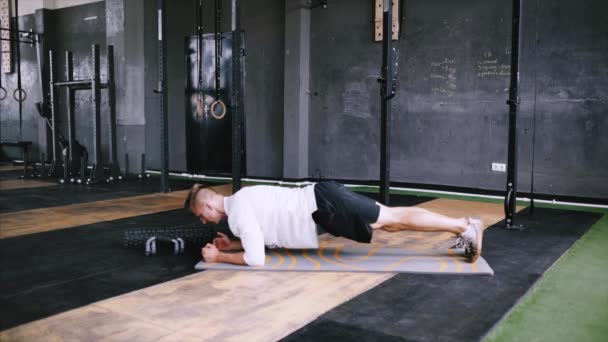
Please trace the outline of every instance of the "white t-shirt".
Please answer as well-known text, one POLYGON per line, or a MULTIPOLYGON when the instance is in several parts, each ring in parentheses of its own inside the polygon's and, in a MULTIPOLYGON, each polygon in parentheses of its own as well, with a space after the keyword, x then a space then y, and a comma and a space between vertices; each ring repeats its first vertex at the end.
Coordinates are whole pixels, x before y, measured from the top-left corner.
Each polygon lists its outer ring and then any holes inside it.
POLYGON ((240 238, 245 251, 244 259, 247 264, 252 266, 263 265, 265 261, 265 246, 271 247, 300 248, 318 248, 318 240, 315 223, 311 215, 317 208, 313 185, 301 188, 288 188, 284 187, 260 185, 242 188, 235 195, 224 197, 224 206, 230 229, 234 235, 240 238))

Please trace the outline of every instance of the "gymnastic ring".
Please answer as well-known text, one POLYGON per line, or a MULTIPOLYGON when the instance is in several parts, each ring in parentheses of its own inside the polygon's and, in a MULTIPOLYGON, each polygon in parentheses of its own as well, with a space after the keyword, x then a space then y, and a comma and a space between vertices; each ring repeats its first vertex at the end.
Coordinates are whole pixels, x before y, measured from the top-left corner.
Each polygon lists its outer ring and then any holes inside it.
POLYGON ((25 101, 27 97, 27 93, 24 89, 20 88, 18 88, 13 92, 13 96, 16 101, 19 102, 23 102, 25 101), (17 93, 19 93, 19 97, 17 97, 17 93))
POLYGON ((211 114, 214 118, 219 120, 223 118, 226 114, 226 107, 222 100, 218 99, 211 104, 211 109, 210 107, 211 114), (217 106, 220 105, 221 107, 221 114, 217 115, 215 111, 215 107, 217 106))
POLYGON ((0 87, 0 101, 4 100, 7 96, 7 91, 4 87, 0 87))

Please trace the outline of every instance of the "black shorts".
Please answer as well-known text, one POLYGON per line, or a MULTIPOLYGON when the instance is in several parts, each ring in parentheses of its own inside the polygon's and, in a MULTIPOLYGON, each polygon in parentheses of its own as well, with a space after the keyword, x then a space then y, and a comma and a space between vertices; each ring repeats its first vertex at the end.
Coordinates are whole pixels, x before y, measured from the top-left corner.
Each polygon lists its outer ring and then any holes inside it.
POLYGON ((369 243, 372 237, 372 229, 370 225, 378 220, 380 209, 375 200, 353 192, 335 181, 317 183, 314 189, 317 206, 317 210, 312 214, 313 220, 327 232, 335 236, 341 236, 358 242, 369 243))

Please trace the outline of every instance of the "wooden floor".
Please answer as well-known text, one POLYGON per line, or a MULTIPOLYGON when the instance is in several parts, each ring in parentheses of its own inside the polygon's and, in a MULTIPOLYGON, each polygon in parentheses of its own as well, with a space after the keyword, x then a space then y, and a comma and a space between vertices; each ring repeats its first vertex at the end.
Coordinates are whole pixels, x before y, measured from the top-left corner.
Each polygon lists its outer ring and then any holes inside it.
POLYGON ((33 188, 53 186, 57 184, 53 182, 27 179, 16 179, 14 180, 0 180, 0 191, 18 189, 33 188))
POLYGON ((68 228, 129 217, 148 214, 175 209, 183 207, 183 199, 185 195, 185 190, 166 194, 155 194, 131 197, 113 200, 109 200, 47 208, 27 210, 16 212, 0 214, 0 220, 2 224, 0 228, 0 238, 6 238, 68 228))
MULTIPOLYGON (((391 278, 395 274, 346 273, 258 272, 206 271, 95 303, 41 320, 0 332, 0 341, 61 341, 65 340, 84 341, 100 340, 117 341, 271 341, 279 339, 302 327, 329 310, 391 278)), ((480 216, 487 226, 503 220, 503 205, 455 200, 438 199, 419 205, 440 213, 455 216, 480 216)), ((394 233, 379 231, 374 234, 373 245, 381 247, 429 248, 451 236, 443 233, 400 232, 394 233)), ((323 246, 354 245, 352 241, 323 234, 320 241, 323 246)), ((178 201, 169 196, 158 195, 149 199, 153 203, 178 201)), ((27 230, 26 226, 14 221, 12 231, 27 230)), ((103 205, 112 210, 117 210, 119 199, 103 205)), ((45 229, 59 229, 60 223, 48 224, 45 229)), ((91 219, 100 220, 108 216, 91 214, 91 219)), ((92 210, 93 205, 85 205, 77 210, 92 210)), ((159 210, 157 205, 150 204, 148 210, 159 210)), ((41 224, 32 219, 31 224, 41 224)), ((39 228, 31 227, 29 232, 39 228)))
MULTIPOLYGON (((0 214, 0 238, 6 238, 48 231, 68 228, 129 217, 149 214, 182 208, 187 189, 164 194, 155 194, 129 197, 125 198, 69 205, 65 206, 36 209, 0 214)), ((230 192, 231 186, 213 187, 216 191, 225 193, 230 192)))
POLYGON ((2 164, 4 165, 0 165, 0 171, 8 171, 23 170, 23 166, 7 164, 2 164))

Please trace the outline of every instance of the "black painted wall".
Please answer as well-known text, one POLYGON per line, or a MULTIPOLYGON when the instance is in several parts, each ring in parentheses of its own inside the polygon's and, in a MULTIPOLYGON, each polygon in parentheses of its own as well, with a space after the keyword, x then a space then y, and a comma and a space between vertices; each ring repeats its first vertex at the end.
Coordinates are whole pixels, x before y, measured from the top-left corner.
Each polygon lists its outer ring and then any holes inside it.
MULTIPOLYGON (((241 0, 241 24, 245 34, 246 55, 245 59, 244 110, 246 121, 246 142, 248 175, 258 177, 273 177, 280 178, 282 174, 283 112, 283 78, 284 2, 280 0, 261 0, 253 2, 241 0)), ((168 61, 170 170, 186 171, 186 141, 185 98, 186 70, 184 50, 185 37, 196 34, 195 1, 167 2, 168 28, 168 61)), ((150 90, 156 88, 158 78, 156 69, 158 66, 156 5, 154 1, 146 1, 145 9, 146 101, 146 155, 149 168, 160 169, 160 131, 159 98, 150 90)), ((213 17, 213 2, 205 2, 206 6, 203 22, 205 33, 214 32, 213 17)), ((230 1, 223 0, 222 31, 231 31, 231 18, 230 1)))
MULTIPOLYGON (((186 136, 187 168, 189 172, 230 176, 232 171, 232 128, 233 112, 230 101, 234 87, 233 78, 233 47, 233 34, 224 32, 221 39, 222 45, 219 72, 219 86, 216 95, 215 71, 216 57, 214 53, 216 47, 215 33, 206 34, 199 40, 197 36, 191 36, 184 44, 188 52, 186 57, 187 69, 187 81, 185 101, 186 113, 186 136), (217 119, 212 116, 212 109, 214 102, 219 99, 226 105, 222 119, 217 119), (199 50, 203 56, 199 65, 199 50), (199 101, 201 105, 201 114, 198 113, 199 101), (199 70, 202 82, 199 84, 199 70)), ((219 113, 221 105, 214 110, 219 113)))
MULTIPOLYGON (((507 155, 507 106, 510 52, 511 2, 496 0, 431 1, 409 0, 406 7, 404 40, 400 43, 399 90, 393 103, 391 172, 393 181, 497 190, 505 188, 505 174, 490 171, 491 162, 505 162, 507 155)), ((535 191, 548 194, 606 198, 608 194, 608 21, 602 19, 608 7, 604 1, 592 0, 576 3, 560 0, 550 2, 526 1, 524 22, 524 51, 521 61, 521 88, 519 166, 520 191, 529 191, 532 154, 534 150, 535 191), (535 122, 537 139, 532 147, 535 122)), ((325 11, 313 11, 311 22, 311 122, 310 175, 331 178, 378 180, 380 106, 377 79, 380 73, 381 44, 373 42, 373 9, 371 1, 333 0, 325 11)))
MULTIPOLYGON (((494 190, 504 190, 506 175, 490 171, 491 162, 505 162, 507 155, 507 104, 510 52, 511 2, 496 0, 407 0, 406 4, 403 39, 399 44, 399 89, 393 104, 392 179, 398 182, 494 190)), ((525 2, 523 52, 521 59, 521 87, 519 165, 519 191, 529 191, 533 154, 535 191, 544 194, 608 198, 608 21, 604 19, 608 5, 600 0, 586 0, 581 2, 529 0, 525 2)), ((377 180, 379 159, 379 87, 375 79, 380 75, 381 44, 373 42, 373 0, 330 0, 327 9, 318 8, 311 11, 310 52, 310 123, 309 156, 309 176, 315 178, 377 180)), ((245 32, 245 94, 246 138, 248 177, 283 177, 284 122, 285 26, 286 7, 283 0, 242 1, 242 25, 245 32)), ((195 1, 168 2, 170 169, 186 172, 185 110, 184 105, 185 70, 184 38, 195 33, 195 1)), ((104 2, 51 11, 46 16, 51 46, 59 51, 74 49, 77 75, 86 73, 85 61, 90 56, 90 44, 94 41, 106 46, 104 2), (83 17, 97 16, 98 20, 83 22, 83 17)), ((143 26, 145 87, 142 98, 130 100, 143 102, 145 121, 135 123, 145 128, 145 139, 135 139, 137 146, 125 146, 125 150, 146 151, 149 169, 160 168, 159 98, 151 91, 157 87, 157 22, 155 1, 143 0, 143 26)), ((23 47, 24 85, 32 100, 39 100, 34 50, 23 47)), ((2 101, 1 138, 15 138, 15 102, 2 101)), ((77 116, 79 141, 90 147, 90 120, 80 117, 90 111, 87 98, 79 97, 77 116)), ((40 123, 30 103, 25 109, 24 138, 36 141, 40 123)), ((205 32, 213 32, 212 2, 206 2, 205 32)), ((230 31, 230 1, 225 0, 222 31, 230 31)), ((4 85, 12 89, 12 75, 2 75, 4 85)), ((23 27, 35 24, 32 16, 23 16, 23 27)), ((120 119, 132 114, 118 113, 120 119)))
MULTIPOLYGON (((167 71, 169 134, 169 168, 173 171, 187 171, 186 142, 186 114, 185 101, 186 73, 185 38, 196 33, 196 14, 194 1, 167 1, 167 71)), ((156 1, 145 1, 145 27, 146 89, 146 142, 146 160, 148 168, 160 169, 160 97, 151 91, 158 88, 158 25, 156 1)), ((223 11, 224 30, 229 27, 229 11, 223 11)), ((207 12, 206 23, 211 23, 212 7, 207 12)), ((214 27, 206 25, 206 33, 214 27)))
MULTIPOLYGON (((104 1, 53 10, 37 10, 36 14, 21 16, 19 26, 22 31, 32 29, 38 32, 44 31, 46 42, 46 50, 44 57, 48 60, 48 49, 55 50, 56 66, 55 76, 59 79, 65 79, 65 51, 70 49, 73 53, 75 79, 90 78, 92 67, 91 45, 95 43, 100 45, 102 83, 106 78, 106 55, 105 3, 104 1), (39 21, 43 21, 44 30, 41 29, 39 21)), ((36 112, 35 103, 41 101, 40 81, 38 76, 36 52, 34 48, 26 44, 21 44, 21 59, 22 87, 28 92, 28 98, 24 103, 22 140, 29 140, 33 142, 32 158, 39 161, 42 153, 47 153, 44 142, 40 140, 39 128, 45 124, 36 112)), ((92 108, 89 91, 78 91, 76 95, 76 139, 91 152, 93 148, 93 129, 92 108)), ((2 139, 15 140, 19 138, 18 106, 16 101, 8 98, 1 102, 0 123, 2 139)), ((105 162, 108 157, 108 144, 107 97, 102 89, 102 157, 105 162)), ((65 105, 66 90, 62 90, 57 93, 59 127, 67 139, 66 103, 65 105)), ((12 92, 16 87, 16 72, 9 74, 2 74, 4 87, 12 92)), ((17 151, 11 151, 5 148, 9 157, 18 157, 17 151)))

